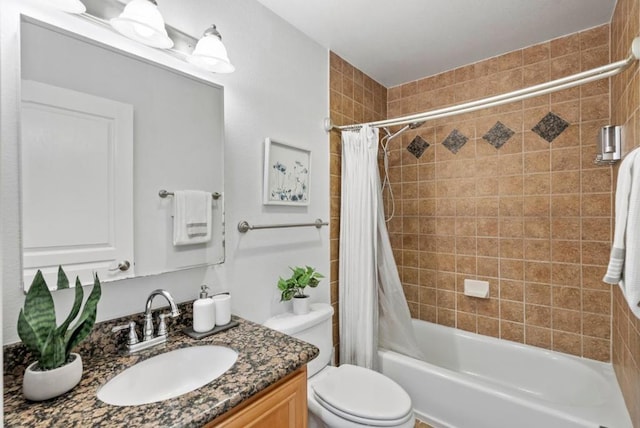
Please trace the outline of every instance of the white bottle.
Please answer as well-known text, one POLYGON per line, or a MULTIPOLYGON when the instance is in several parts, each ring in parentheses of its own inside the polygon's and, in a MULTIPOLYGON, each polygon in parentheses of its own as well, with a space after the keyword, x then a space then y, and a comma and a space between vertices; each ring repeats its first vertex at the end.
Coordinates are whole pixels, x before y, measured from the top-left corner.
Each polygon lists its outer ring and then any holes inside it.
POLYGON ((215 305, 213 299, 209 298, 207 292, 208 287, 205 285, 201 286, 200 298, 194 301, 193 306, 193 328, 195 332, 205 332, 211 330, 215 327, 215 305))

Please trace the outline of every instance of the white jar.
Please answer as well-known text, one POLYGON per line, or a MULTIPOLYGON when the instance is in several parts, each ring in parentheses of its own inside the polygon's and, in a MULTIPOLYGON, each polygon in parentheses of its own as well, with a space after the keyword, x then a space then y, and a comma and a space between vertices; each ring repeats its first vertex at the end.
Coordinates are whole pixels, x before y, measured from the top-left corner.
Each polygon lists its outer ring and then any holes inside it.
POLYGON ((213 302, 214 300, 215 306, 215 323, 217 326, 224 325, 228 324, 231 320, 230 294, 219 294, 212 297, 213 302))

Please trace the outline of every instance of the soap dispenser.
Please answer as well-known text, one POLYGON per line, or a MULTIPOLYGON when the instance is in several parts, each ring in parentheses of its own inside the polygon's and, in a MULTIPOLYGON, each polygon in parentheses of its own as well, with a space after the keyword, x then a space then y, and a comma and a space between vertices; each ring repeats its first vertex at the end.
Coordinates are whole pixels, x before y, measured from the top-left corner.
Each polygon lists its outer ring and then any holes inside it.
POLYGON ((215 326, 215 304, 213 299, 209 298, 207 293, 208 287, 202 284, 199 299, 195 300, 193 304, 193 330, 199 333, 212 330, 215 326))

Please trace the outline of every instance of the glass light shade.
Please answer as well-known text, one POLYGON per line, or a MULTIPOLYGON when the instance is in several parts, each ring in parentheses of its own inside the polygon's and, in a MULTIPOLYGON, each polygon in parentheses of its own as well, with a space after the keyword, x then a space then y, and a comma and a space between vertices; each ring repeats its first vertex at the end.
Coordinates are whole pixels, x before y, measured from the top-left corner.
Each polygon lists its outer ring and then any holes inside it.
POLYGON ((230 73, 236 69, 230 62, 226 49, 221 40, 218 36, 211 34, 205 34, 198 42, 191 56, 187 58, 189 62, 207 70, 218 73, 230 73))
POLYGON ((47 4, 55 8, 69 13, 80 14, 86 12, 86 8, 84 4, 79 0, 44 0, 47 4))
POLYGON ((153 47, 168 49, 173 46, 173 41, 168 37, 163 18, 156 5, 148 0, 131 0, 125 7, 119 17, 111 19, 110 22, 114 29, 129 38, 153 47))

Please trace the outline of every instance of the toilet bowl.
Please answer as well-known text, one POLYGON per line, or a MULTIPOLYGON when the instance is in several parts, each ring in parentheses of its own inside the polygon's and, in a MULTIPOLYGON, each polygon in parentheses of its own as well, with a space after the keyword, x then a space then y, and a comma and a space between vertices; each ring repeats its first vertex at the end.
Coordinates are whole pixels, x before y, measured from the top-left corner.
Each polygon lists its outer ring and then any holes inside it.
POLYGON ((320 354, 308 364, 308 381, 307 394, 310 428, 353 428, 372 427, 413 428, 415 424, 411 398, 397 383, 376 371, 348 364, 335 367, 329 365, 332 353, 332 333, 331 318, 334 310, 329 304, 312 304, 309 314, 299 315, 289 313, 281 314, 267 320, 264 325, 312 344, 319 348, 320 354))

